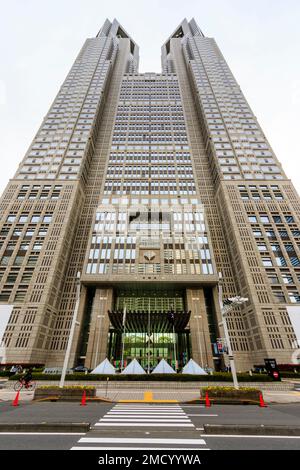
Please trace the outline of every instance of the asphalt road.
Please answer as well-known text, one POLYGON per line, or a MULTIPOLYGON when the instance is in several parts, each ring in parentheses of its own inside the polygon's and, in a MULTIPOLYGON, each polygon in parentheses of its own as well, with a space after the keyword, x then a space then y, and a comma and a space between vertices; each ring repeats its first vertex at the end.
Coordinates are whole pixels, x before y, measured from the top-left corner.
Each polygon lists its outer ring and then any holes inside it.
POLYGON ((187 406, 176 404, 169 405, 155 404, 109 404, 89 403, 85 408, 76 403, 25 403, 15 409, 9 402, 2 402, 0 406, 0 423, 29 422, 90 422, 93 428, 86 434, 62 433, 58 434, 0 433, 0 450, 47 449, 55 450, 62 449, 89 449, 101 451, 125 450, 135 448, 152 451, 160 449, 169 450, 192 450, 201 452, 208 449, 225 450, 254 450, 265 449, 288 450, 300 450, 300 437, 243 436, 205 435, 203 429, 203 424, 245 424, 300 425, 300 405, 295 404, 283 405, 274 405, 267 408, 261 408, 254 406, 222 406, 218 405, 208 408, 198 405, 187 406))

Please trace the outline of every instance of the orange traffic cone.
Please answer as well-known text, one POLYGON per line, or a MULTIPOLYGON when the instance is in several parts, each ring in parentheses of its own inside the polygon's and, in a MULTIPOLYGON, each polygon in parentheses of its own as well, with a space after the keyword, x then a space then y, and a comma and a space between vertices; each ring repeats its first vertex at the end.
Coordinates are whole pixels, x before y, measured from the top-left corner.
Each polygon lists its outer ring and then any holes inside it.
POLYGON ((267 406, 264 401, 262 393, 260 391, 259 398, 259 406, 262 407, 267 407, 267 406))
POLYGON ((19 401, 20 389, 17 393, 15 398, 12 403, 12 406, 19 406, 19 402, 18 404, 19 401))
POLYGON ((82 406, 86 406, 86 390, 84 390, 83 393, 81 403, 80 405, 82 406))
POLYGON ((211 407, 211 403, 209 399, 208 393, 206 390, 205 401, 205 406, 207 407, 211 407))

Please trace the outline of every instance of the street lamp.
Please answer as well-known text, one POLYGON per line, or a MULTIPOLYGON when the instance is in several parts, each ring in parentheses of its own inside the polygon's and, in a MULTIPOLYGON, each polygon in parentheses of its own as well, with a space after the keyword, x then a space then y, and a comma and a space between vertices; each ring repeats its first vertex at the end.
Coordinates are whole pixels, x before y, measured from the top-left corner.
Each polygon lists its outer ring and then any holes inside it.
POLYGON ((197 320, 198 339, 200 354, 201 362, 201 366, 203 369, 203 359, 202 348, 200 335, 199 324, 199 319, 202 317, 199 315, 197 315, 193 317, 197 320))
POLYGON ((104 318, 104 315, 97 315, 97 319, 99 319, 99 328, 98 332, 96 348, 95 355, 94 363, 94 367, 95 369, 98 364, 97 365, 98 356, 99 344, 100 340, 101 328, 102 318, 104 318))
POLYGON ((219 273, 219 301, 221 312, 222 320, 222 324, 224 331, 225 339, 227 344, 228 350, 228 355, 230 367, 233 379, 234 388, 239 389, 239 387, 234 359, 228 331, 227 322, 227 315, 232 311, 234 307, 238 305, 242 305, 248 301, 248 298, 237 296, 223 300, 222 277, 223 274, 219 273))
POLYGON ((80 297, 80 272, 77 273, 76 284, 76 301, 74 311, 68 342, 63 365, 59 387, 63 389, 66 374, 70 356, 73 339, 76 324, 79 325, 79 322, 77 322, 77 316, 79 307, 80 297))

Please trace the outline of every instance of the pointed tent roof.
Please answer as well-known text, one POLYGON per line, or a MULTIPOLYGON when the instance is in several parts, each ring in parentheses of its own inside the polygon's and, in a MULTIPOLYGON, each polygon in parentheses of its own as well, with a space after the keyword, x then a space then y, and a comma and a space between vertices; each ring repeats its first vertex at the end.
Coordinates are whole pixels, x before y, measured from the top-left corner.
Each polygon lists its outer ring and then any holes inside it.
POLYGON ((146 373, 142 367, 139 363, 135 357, 120 374, 144 374, 146 373))
POLYGON ((171 373, 176 374, 176 371, 164 360, 166 359, 161 359, 161 360, 152 372, 153 373, 166 374, 171 373))
POLYGON ((107 358, 99 364, 91 373, 92 374, 101 374, 110 375, 115 374, 115 369, 111 364, 107 358))
POLYGON ((203 368, 202 368, 192 359, 191 358, 187 364, 186 364, 182 370, 183 375, 184 374, 201 375, 208 375, 203 368))

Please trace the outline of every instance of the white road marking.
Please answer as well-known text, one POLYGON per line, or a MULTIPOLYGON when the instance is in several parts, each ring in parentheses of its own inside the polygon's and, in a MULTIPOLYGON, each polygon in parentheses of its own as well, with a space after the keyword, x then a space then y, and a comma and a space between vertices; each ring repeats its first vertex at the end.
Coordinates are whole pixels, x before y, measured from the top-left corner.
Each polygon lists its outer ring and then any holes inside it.
POLYGON ((130 422, 140 423, 144 422, 171 423, 182 423, 191 422, 191 420, 187 419, 181 419, 183 420, 175 419, 162 419, 156 418, 158 419, 152 418, 119 418, 115 419, 109 418, 102 418, 101 417, 100 422, 108 422, 115 423, 117 422, 121 423, 125 422, 132 423, 130 422))
MULTIPOLYGON (((172 407, 149 406, 145 407, 123 407, 115 406, 105 413, 93 427, 94 431, 101 428, 106 430, 106 436, 103 437, 91 434, 85 434, 71 450, 110 450, 114 451, 119 450, 142 450, 155 451, 159 450, 170 451, 191 451, 210 450, 207 446, 205 439, 197 433, 194 438, 190 438, 184 439, 163 437, 166 433, 159 437, 154 438, 126 437, 126 429, 133 427, 137 429, 144 427, 150 431, 150 428, 163 429, 166 431, 171 428, 182 429, 196 429, 190 419, 180 406, 172 407), (107 437, 107 430, 110 428, 115 428, 113 437, 107 437)), ((202 433, 204 428, 198 428, 202 433)))
POLYGON ((226 437, 233 438, 257 438, 276 439, 300 439, 300 436, 287 436, 261 435, 236 435, 212 434, 204 434, 200 436, 203 437, 207 438, 211 437, 215 437, 220 438, 226 437))
POLYGON ((193 416, 208 417, 216 417, 220 415, 217 414, 187 414, 187 416, 193 416))
POLYGON ((133 411, 133 412, 113 411, 115 412, 110 412, 106 413, 106 415, 113 416, 138 416, 142 414, 145 415, 154 416, 152 415, 165 416, 177 417, 186 416, 186 413, 177 413, 157 412, 148 412, 150 411, 143 412, 139 412, 133 411))
POLYGON ((203 451, 210 450, 209 448, 187 447, 188 448, 180 447, 149 447, 105 447, 96 447, 93 446, 89 447, 73 447, 69 450, 123 450, 131 450, 129 449, 136 450, 158 450, 175 451, 179 450, 196 451, 203 451))
POLYGON ((119 423, 112 422, 108 423, 96 423, 95 426, 101 426, 99 427, 106 426, 133 426, 138 427, 136 426, 153 427, 193 427, 195 426, 191 423, 165 423, 167 424, 161 423, 119 423))
POLYGON ((58 435, 77 435, 81 436, 82 435, 86 435, 86 433, 79 433, 73 432, 75 433, 69 432, 68 433, 62 432, 0 432, 0 435, 20 435, 24 436, 29 435, 37 435, 41 436, 58 435))
POLYGON ((156 438, 118 438, 112 437, 88 438, 84 437, 79 440, 79 443, 115 443, 120 444, 118 443, 148 444, 146 443, 155 444, 180 444, 185 445, 189 444, 196 445, 202 445, 206 443, 204 439, 190 439, 156 438))
POLYGON ((160 407, 119 407, 114 407, 113 410, 121 410, 125 411, 130 410, 134 411, 146 410, 153 411, 157 410, 164 411, 176 412, 180 412, 183 411, 179 408, 160 407))

